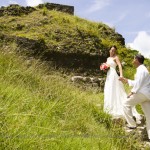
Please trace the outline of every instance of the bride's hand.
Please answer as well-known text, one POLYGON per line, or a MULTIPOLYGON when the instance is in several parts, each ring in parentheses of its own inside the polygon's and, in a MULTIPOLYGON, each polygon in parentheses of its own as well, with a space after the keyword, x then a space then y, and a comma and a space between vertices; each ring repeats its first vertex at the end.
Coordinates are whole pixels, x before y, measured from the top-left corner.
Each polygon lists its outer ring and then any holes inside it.
POLYGON ((127 97, 127 98, 131 98, 129 97, 134 94, 133 92, 130 92, 127 97))

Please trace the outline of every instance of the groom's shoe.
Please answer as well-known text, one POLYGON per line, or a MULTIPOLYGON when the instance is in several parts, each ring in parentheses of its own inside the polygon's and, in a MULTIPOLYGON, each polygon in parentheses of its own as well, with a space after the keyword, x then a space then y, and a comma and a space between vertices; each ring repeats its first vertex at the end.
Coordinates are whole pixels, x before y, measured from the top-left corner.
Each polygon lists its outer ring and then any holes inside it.
POLYGON ((125 126, 129 129, 136 129, 138 127, 134 126, 136 127, 132 127, 128 125, 125 126))

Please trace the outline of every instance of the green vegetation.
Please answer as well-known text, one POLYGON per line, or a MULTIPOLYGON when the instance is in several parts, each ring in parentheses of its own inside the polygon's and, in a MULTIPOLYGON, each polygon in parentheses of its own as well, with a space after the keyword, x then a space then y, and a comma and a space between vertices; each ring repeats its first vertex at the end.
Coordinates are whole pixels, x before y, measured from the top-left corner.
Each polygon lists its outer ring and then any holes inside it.
POLYGON ((130 140, 133 136, 126 136, 123 130, 117 125, 112 124, 111 117, 104 113, 102 108, 103 104, 103 93, 96 93, 80 90, 69 83, 68 79, 64 79, 60 73, 52 70, 49 70, 47 65, 38 60, 20 56, 12 50, 15 49, 15 45, 13 44, 8 46, 4 46, 0 50, 0 82, 1 80, 0 90, 0 130, 1 149, 67 149, 94 149, 92 150, 101 149, 135 149, 139 146, 136 140, 130 140), (97 104, 102 104, 99 108, 97 104))
MULTIPOLYGON (((78 54, 82 56, 81 59, 89 58, 92 57, 92 61, 96 62, 92 54, 98 53, 100 49, 102 52, 101 60, 97 62, 98 66, 107 57, 108 53, 108 48, 113 44, 117 45, 118 49, 118 53, 121 58, 121 60, 126 62, 125 71, 126 75, 130 77, 130 64, 132 57, 138 51, 132 51, 124 47, 121 35, 118 34, 112 29, 102 23, 96 23, 85 20, 78 17, 55 11, 50 11, 45 8, 41 9, 37 9, 28 15, 22 14, 18 16, 5 15, 0 17, 0 104, 0 146, 2 150, 22 149, 29 150, 35 149, 72 150, 102 150, 100 149, 109 150, 132 150, 141 149, 140 144, 140 139, 134 135, 126 135, 120 124, 113 124, 111 117, 103 112, 103 93, 96 93, 78 88, 69 81, 70 74, 62 74, 58 69, 60 64, 49 63, 47 59, 51 59, 52 58, 47 56, 51 51, 68 54, 78 54), (23 39, 24 41, 19 41, 19 37, 23 39), (38 51, 38 54, 32 51, 38 51), (35 46, 31 46, 34 42, 35 46), (32 55, 25 55, 29 53, 32 55)), ((82 62, 78 64, 82 66, 82 62)), ((147 59, 147 64, 150 62, 147 59)))
MULTIPOLYGON (((129 49, 124 46, 124 38, 119 34, 115 32, 115 30, 102 23, 98 23, 79 18, 79 17, 56 11, 50 11, 45 7, 41 9, 36 8, 33 12, 29 10, 30 14, 22 14, 18 16, 7 15, 1 16, 0 23, 0 37, 3 36, 13 39, 17 41, 16 38, 24 38, 28 39, 29 43, 25 44, 21 49, 22 50, 28 47, 32 49, 33 40, 43 45, 41 55, 46 59, 50 59, 49 54, 53 52, 61 53, 65 53, 65 55, 74 54, 80 55, 81 59, 85 61, 90 58, 83 56, 86 55, 91 58, 91 60, 83 63, 81 60, 77 61, 75 60, 79 58, 74 58, 74 61, 68 60, 68 64, 69 68, 77 69, 77 68, 81 67, 85 71, 83 68, 87 67, 87 71, 94 67, 90 73, 96 71, 97 74, 99 69, 99 64, 105 61, 106 57, 108 57, 109 53, 109 47, 115 44, 118 48, 118 53, 120 57, 121 61, 126 63, 125 69, 132 66, 132 60, 134 55, 138 53, 138 51, 129 49), (99 53, 101 49, 101 57, 99 53)), ((147 60, 146 63, 148 65, 150 64, 149 60, 147 60)), ((67 60, 62 60, 61 64, 67 60)), ((26 43, 26 41, 22 41, 22 43, 26 43)), ((30 50, 27 52, 31 52, 34 50, 30 50)), ((38 50, 38 43, 36 47, 38 50)))

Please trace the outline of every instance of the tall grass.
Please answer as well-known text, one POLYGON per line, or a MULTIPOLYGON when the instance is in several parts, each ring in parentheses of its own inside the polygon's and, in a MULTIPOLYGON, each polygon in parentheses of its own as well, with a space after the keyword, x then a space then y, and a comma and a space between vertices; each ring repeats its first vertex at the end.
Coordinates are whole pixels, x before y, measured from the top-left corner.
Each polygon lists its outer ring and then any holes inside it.
POLYGON ((45 64, 33 58, 32 59, 17 55, 13 50, 15 45, 7 47, 2 47, 0 50, 0 119, 0 148, 9 150, 16 149, 25 149, 30 150, 36 149, 71 150, 98 150, 105 149, 103 150, 138 149, 138 141, 132 140, 133 136, 126 136, 122 128, 112 124, 111 117, 103 112, 103 93, 94 93, 80 90, 72 85, 68 80, 63 78, 58 72, 48 69, 49 67, 45 64), (100 107, 96 106, 101 103, 100 107))

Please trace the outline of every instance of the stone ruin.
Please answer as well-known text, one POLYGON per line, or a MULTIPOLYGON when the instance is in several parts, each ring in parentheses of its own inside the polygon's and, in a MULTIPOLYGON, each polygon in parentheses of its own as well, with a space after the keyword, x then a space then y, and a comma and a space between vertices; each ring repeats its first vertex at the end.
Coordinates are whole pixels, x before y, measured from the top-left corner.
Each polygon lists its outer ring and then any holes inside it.
POLYGON ((103 92, 104 88, 105 80, 105 78, 90 77, 80 76, 73 76, 72 78, 71 76, 71 81, 76 84, 80 84, 80 85, 84 84, 84 85, 89 87, 93 89, 93 88, 98 91, 103 92))

